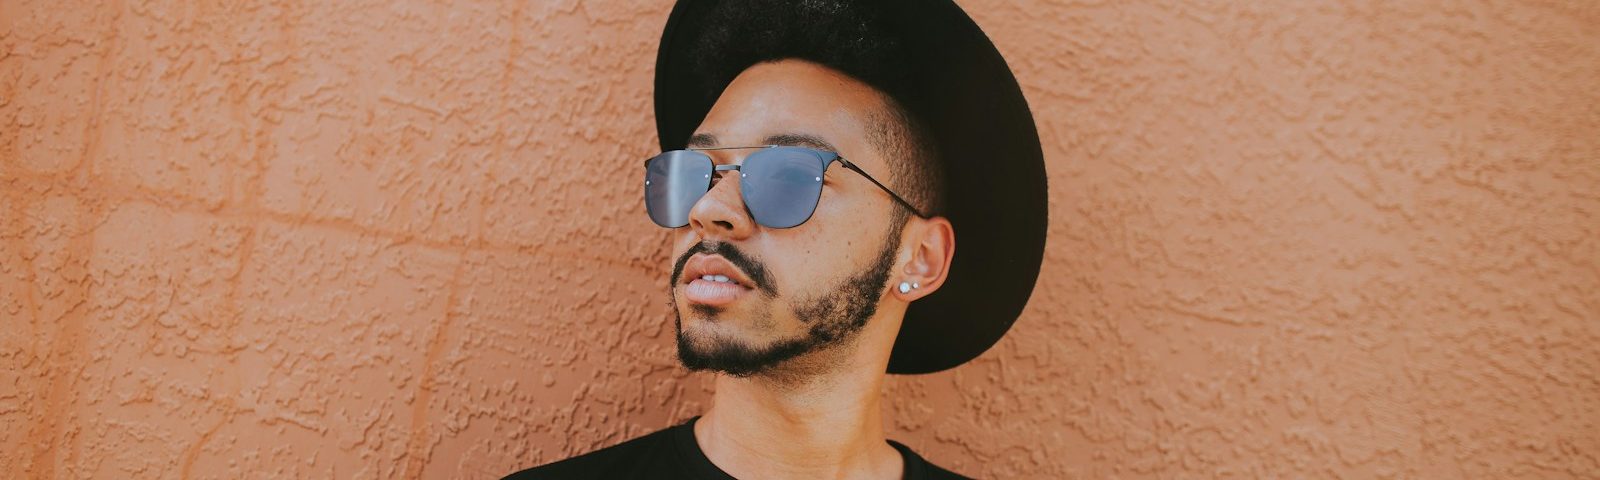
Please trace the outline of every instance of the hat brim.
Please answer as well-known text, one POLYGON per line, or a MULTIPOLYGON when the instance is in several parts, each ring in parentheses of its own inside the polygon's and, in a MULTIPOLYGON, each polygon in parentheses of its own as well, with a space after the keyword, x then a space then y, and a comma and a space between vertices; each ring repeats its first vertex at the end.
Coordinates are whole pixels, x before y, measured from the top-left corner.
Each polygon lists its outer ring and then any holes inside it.
MULTIPOLYGON (((1033 118, 1016 79, 995 46, 964 11, 950 1, 876 2, 877 7, 889 9, 881 24, 905 46, 914 79, 918 81, 916 98, 894 98, 921 121, 936 145, 945 170, 946 183, 944 216, 954 225, 957 248, 943 287, 909 306, 892 352, 887 372, 899 374, 930 373, 952 368, 979 356, 1001 339, 1020 315, 1033 291, 1042 261, 1048 220, 1046 174, 1041 146, 1033 118)), ((727 84, 706 88, 711 79, 690 65, 718 56, 716 51, 702 51, 693 34, 704 29, 708 15, 718 4, 717 0, 683 0, 677 3, 667 21, 657 56, 654 97, 657 129, 662 150, 680 149, 703 120, 727 84)))

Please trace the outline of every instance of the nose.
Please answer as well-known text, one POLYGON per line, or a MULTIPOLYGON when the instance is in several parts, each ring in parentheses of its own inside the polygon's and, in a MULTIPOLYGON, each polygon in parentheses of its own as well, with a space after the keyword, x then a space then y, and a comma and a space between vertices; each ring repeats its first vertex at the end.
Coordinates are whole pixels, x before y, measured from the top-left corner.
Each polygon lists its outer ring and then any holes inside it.
POLYGON ((731 241, 747 238, 755 228, 754 220, 749 213, 740 193, 741 183, 740 172, 736 170, 716 171, 717 178, 706 194, 694 204, 689 214, 690 225, 703 239, 710 240, 715 239, 731 241))

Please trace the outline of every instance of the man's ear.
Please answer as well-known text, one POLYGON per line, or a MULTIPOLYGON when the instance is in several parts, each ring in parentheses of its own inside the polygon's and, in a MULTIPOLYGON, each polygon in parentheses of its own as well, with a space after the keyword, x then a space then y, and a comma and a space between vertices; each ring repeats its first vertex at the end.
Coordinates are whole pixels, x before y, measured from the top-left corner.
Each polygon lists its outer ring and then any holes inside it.
POLYGON ((955 237, 952 224, 944 217, 923 218, 913 217, 908 220, 903 232, 901 249, 910 254, 904 265, 891 280, 891 291, 908 303, 936 291, 945 282, 955 250, 955 237))

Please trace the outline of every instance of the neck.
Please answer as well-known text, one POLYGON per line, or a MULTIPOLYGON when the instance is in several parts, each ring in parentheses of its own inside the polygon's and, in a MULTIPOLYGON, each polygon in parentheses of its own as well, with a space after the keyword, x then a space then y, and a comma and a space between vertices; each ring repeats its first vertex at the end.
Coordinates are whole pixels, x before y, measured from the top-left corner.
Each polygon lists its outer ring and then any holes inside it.
POLYGON ((712 406, 695 425, 695 437, 708 458, 721 469, 738 478, 901 478, 903 462, 899 453, 885 441, 880 398, 888 355, 874 355, 863 359, 853 345, 830 369, 800 373, 791 372, 745 377, 718 376, 712 406))

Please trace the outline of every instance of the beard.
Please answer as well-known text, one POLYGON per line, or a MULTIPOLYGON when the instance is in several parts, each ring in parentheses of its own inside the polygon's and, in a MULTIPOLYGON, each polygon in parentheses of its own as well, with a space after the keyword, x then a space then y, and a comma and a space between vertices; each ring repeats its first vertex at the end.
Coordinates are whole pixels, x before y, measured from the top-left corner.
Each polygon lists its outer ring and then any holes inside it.
MULTIPOLYGON (((798 303, 793 309, 793 315, 807 326, 805 333, 798 337, 779 340, 763 346, 752 346, 734 339, 719 337, 696 339, 684 334, 681 311, 674 307, 678 358, 687 369, 694 371, 716 371, 739 377, 746 377, 771 371, 780 364, 798 357, 849 341, 861 330, 875 313, 893 267, 897 244, 898 225, 890 230, 874 262, 865 269, 821 290, 822 294, 798 303)), ((776 296, 776 290, 770 283, 770 277, 761 265, 727 243, 700 243, 691 248, 682 255, 674 269, 672 284, 676 286, 683 264, 695 253, 712 253, 721 255, 750 276, 758 292, 771 298, 776 296)), ((720 309, 692 304, 691 310, 708 317, 720 314, 720 309)), ((771 325, 771 318, 761 318, 752 323, 771 325)), ((904 219, 890 223, 904 226, 904 219)))

